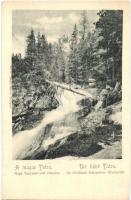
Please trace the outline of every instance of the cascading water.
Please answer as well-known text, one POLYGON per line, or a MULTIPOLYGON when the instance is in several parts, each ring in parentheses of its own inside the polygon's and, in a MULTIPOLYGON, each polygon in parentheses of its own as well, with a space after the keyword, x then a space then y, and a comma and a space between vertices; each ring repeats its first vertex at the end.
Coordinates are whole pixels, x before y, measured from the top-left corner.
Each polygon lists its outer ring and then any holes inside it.
MULTIPOLYGON (((32 148, 36 149, 40 146, 46 149, 47 149, 49 145, 55 142, 56 140, 61 138, 67 135, 71 134, 72 131, 73 121, 70 121, 70 126, 67 124, 63 126, 61 124, 54 129, 55 133, 53 138, 51 137, 47 137, 47 139, 46 140, 44 136, 45 132, 45 128, 49 125, 54 125, 56 121, 57 122, 63 120, 69 114, 77 112, 80 108, 80 106, 76 103, 79 101, 83 98, 81 95, 73 93, 74 92, 64 89, 59 88, 58 87, 56 96, 59 102, 59 106, 58 108, 47 113, 46 114, 41 122, 37 127, 32 129, 33 130, 28 130, 19 132, 13 136, 13 159, 24 159, 28 154, 29 149, 31 149, 33 154, 33 152, 32 148)), ((73 129, 76 128, 77 129, 79 127, 75 126, 74 125, 73 129)), ((46 129, 46 134, 49 136, 49 134, 46 129)))

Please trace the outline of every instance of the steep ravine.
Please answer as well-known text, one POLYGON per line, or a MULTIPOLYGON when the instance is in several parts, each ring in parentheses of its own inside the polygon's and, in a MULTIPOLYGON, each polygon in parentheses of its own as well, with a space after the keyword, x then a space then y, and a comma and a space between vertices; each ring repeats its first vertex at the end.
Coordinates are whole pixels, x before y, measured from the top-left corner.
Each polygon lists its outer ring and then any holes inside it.
POLYGON ((55 109, 46 113, 41 122, 37 127, 31 130, 22 131, 18 133, 13 136, 13 159, 25 159, 29 160, 42 159, 51 159, 63 157, 67 156, 76 157, 85 157, 90 158, 91 155, 98 155, 95 157, 106 158, 111 158, 113 154, 115 156, 112 158, 121 158, 121 124, 118 120, 114 123, 114 117, 118 112, 120 119, 121 115, 121 101, 106 108, 100 109, 96 111, 92 104, 92 99, 90 94, 86 93, 88 95, 84 96, 80 95, 66 89, 60 88, 58 86, 56 97, 59 102, 59 106, 55 109), (114 145, 119 145, 119 151, 115 151, 114 145), (98 152, 103 152, 104 149, 104 154, 98 152))
POLYGON ((13 136, 13 158, 16 159, 35 159, 35 155, 39 152, 47 150, 48 148, 51 144, 55 144, 56 141, 61 139, 79 130, 80 129, 79 124, 77 118, 78 117, 76 113, 77 112, 81 109, 81 106, 76 103, 84 97, 82 96, 74 93, 67 90, 64 90, 60 88, 58 88, 56 97, 60 104, 59 107, 53 110, 46 113, 41 122, 37 127, 31 130, 22 131, 18 133, 13 136))

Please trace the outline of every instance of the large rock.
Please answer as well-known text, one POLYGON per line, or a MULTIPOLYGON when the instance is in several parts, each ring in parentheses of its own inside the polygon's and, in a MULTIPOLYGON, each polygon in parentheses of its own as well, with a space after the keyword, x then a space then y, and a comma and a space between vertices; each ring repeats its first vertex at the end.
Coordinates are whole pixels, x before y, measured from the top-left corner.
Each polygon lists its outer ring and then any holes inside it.
POLYGON ((39 88, 41 89, 35 91, 35 89, 34 87, 30 87, 27 91, 27 89, 18 89, 18 87, 15 94, 14 90, 16 89, 13 90, 12 105, 12 122, 13 122, 12 126, 13 134, 18 132, 22 130, 30 129, 34 127, 40 122, 43 117, 45 112, 57 108, 59 104, 57 100, 54 96, 54 92, 56 91, 50 88, 50 90, 47 89, 47 94, 44 87, 44 89, 39 88))

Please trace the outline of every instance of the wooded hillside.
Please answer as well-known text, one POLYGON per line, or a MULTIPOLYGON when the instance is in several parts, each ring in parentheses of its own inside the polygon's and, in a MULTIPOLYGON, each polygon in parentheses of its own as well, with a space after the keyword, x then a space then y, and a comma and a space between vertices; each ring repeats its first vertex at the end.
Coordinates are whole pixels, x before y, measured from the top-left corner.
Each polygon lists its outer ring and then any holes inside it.
POLYGON ((54 96, 56 91, 55 88, 46 81, 47 80, 70 84, 71 85, 77 85, 81 87, 87 87, 90 79, 95 79, 98 88, 99 86, 102 90, 107 84, 114 88, 118 81, 121 85, 122 79, 122 35, 123 15, 122 11, 116 10, 102 10, 97 13, 99 17, 97 22, 93 24, 90 24, 85 11, 82 11, 79 24, 74 24, 71 35, 61 35, 57 42, 53 43, 48 43, 45 33, 35 33, 33 29, 31 30, 26 39, 26 44, 25 57, 22 57, 19 53, 12 56, 12 84, 13 94, 12 98, 13 110, 13 128, 14 132, 20 130, 28 128, 28 125, 22 127, 26 120, 31 117, 32 121, 32 113, 36 110, 34 118, 39 118, 38 115, 42 109, 42 111, 50 110, 57 107, 58 103, 54 96))

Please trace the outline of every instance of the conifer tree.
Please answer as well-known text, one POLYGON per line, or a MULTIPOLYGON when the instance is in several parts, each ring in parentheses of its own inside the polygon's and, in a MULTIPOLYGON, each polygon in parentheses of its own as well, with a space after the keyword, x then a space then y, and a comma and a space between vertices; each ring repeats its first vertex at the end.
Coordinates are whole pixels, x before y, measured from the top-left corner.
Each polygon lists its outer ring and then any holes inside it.
POLYGON ((34 66, 36 59, 36 52, 37 54, 36 49, 36 41, 33 29, 32 29, 30 33, 27 37, 27 44, 26 55, 26 59, 27 57, 30 61, 32 65, 33 66, 34 66))
POLYGON ((69 65, 68 68, 69 72, 68 73, 69 78, 68 79, 70 83, 77 83, 77 75, 78 59, 77 55, 78 51, 77 53, 78 38, 78 32, 76 24, 75 23, 74 28, 73 33, 72 33, 70 41, 70 51, 68 65, 69 65))
POLYGON ((117 79, 121 80, 122 72, 122 27, 123 21, 122 23, 123 18, 123 14, 122 11, 118 10, 114 11, 115 10, 102 10, 98 12, 99 18, 98 22, 96 24, 96 28, 100 30, 99 36, 103 38, 102 39, 99 43, 99 48, 105 50, 105 53, 100 56, 105 60, 106 69, 106 73, 107 79, 112 80, 110 81, 116 82, 117 79))

